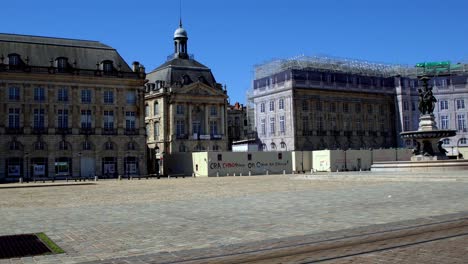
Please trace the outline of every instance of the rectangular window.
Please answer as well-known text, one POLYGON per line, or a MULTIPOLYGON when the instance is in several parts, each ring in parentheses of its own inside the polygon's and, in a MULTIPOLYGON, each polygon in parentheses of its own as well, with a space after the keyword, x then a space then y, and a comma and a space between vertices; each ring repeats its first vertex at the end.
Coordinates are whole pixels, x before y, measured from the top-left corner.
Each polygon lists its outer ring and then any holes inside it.
POLYGON ((409 131, 410 129, 410 121, 408 116, 404 116, 404 120, 403 129, 405 131, 409 131))
POLYGON ((274 102, 272 99, 269 103, 269 109, 270 111, 274 111, 274 105, 275 107, 274 102))
POLYGON ((114 112, 112 111, 104 111, 104 129, 113 129, 114 127, 114 112))
POLYGON ((154 138, 158 138, 159 136, 159 122, 155 122, 154 125, 154 138))
POLYGON ((91 110, 81 110, 81 128, 87 129, 91 128, 92 118, 91 114, 91 110))
POLYGON ((385 106, 381 105, 379 107, 379 113, 380 115, 384 115, 384 107, 385 106))
POLYGON ((330 113, 331 112, 336 112, 336 104, 333 102, 331 102, 329 106, 330 113))
POLYGON ((68 102, 68 89, 66 88, 60 88, 58 91, 58 98, 57 98, 59 102, 68 102))
POLYGON ((308 135, 309 131, 309 118, 307 116, 303 116, 302 119, 302 123, 303 135, 308 135))
POLYGON ((210 112, 211 116, 216 116, 217 114, 217 110, 216 106, 211 106, 210 108, 210 112))
POLYGON ((457 116, 458 130, 464 132, 466 132, 466 128, 465 115, 463 114, 458 114, 457 116))
POLYGON ((177 120, 176 123, 176 132, 177 136, 181 136, 185 134, 185 121, 183 120, 177 120))
POLYGON ((34 101, 39 101, 41 102, 45 100, 45 89, 42 87, 35 87, 34 90, 34 101))
POLYGON ((145 107, 145 116, 148 117, 150 116, 150 108, 149 104, 146 104, 145 107))
POLYGON ((114 102, 114 95, 113 91, 104 91, 104 103, 107 104, 113 104, 114 102))
POLYGON ((448 101, 446 100, 441 100, 440 103, 440 109, 443 110, 448 110, 448 101))
POLYGON ((285 131, 285 116, 280 116, 279 119, 280 117, 279 121, 280 119, 279 124, 280 122, 280 133, 283 133, 284 135, 285 131))
POLYGON ((322 102, 318 101, 316 104, 316 111, 322 111, 322 102))
POLYGON ((280 98, 282 99, 279 99, 279 108, 280 110, 284 110, 284 99, 280 98))
POLYGON ((323 123, 323 116, 322 118, 321 116, 317 118, 317 129, 318 131, 322 131, 324 130, 323 123))
POLYGON ((16 101, 20 99, 20 92, 19 87, 9 87, 9 100, 11 100, 16 101))
POLYGON ((348 113, 349 111, 349 107, 348 103, 343 103, 343 111, 344 113, 348 113))
POLYGON ((136 128, 136 113, 133 111, 126 111, 125 114, 126 131, 127 130, 135 130, 136 128))
POLYGON ((309 102, 307 100, 303 100, 302 103, 302 111, 309 111, 309 102))
POLYGON ((266 135, 266 121, 265 119, 261 119, 261 130, 260 128, 262 135, 266 135))
POLYGON ((356 103, 355 107, 355 111, 356 113, 360 113, 361 111, 361 104, 360 103, 356 103))
POLYGON ((260 112, 263 113, 265 112, 265 103, 261 103, 260 106, 260 112))
POLYGON ((178 115, 184 114, 184 105, 177 105, 176 108, 176 114, 180 114, 178 115))
POLYGON ((154 112, 153 115, 158 115, 159 113, 159 105, 157 101, 155 101, 154 104, 153 109, 154 107, 153 112, 154 112))
POLYGON ((456 100, 457 110, 459 109, 463 109, 465 108, 464 99, 458 99, 456 100))
POLYGON ((135 105, 136 103, 136 95, 135 91, 127 91, 126 96, 126 100, 127 104, 131 105, 135 105))
POLYGON ((414 111, 416 110, 416 105, 415 107, 416 103, 413 101, 411 101, 411 110, 414 111))
POLYGON ((91 103, 91 90, 82 90, 81 93, 81 102, 84 103, 91 103))
POLYGON ((8 113, 8 127, 11 128, 19 128, 20 126, 20 109, 18 108, 9 108, 8 113))
POLYGON ((449 121, 448 116, 444 115, 445 116, 441 116, 441 129, 449 129, 449 121))
POLYGON ((409 109, 408 101, 403 101, 403 109, 404 111, 408 111, 409 109))
POLYGON ((58 128, 64 129, 68 128, 68 109, 58 109, 58 128))
POLYGON ((274 118, 270 118, 270 135, 274 135, 275 133, 275 118, 273 117, 274 118))
POLYGON ((44 115, 45 109, 34 109, 34 117, 33 128, 36 129, 41 129, 45 127, 44 122, 44 115))
POLYGON ((218 134, 217 127, 217 121, 212 120, 211 122, 210 120, 210 134, 212 135, 216 135, 218 134))
MULTIPOLYGON (((368 104, 370 105, 367 105, 367 110, 369 114, 372 114, 373 110, 373 109, 372 105, 368 104)), ((406 100, 405 102, 407 103, 406 100)))

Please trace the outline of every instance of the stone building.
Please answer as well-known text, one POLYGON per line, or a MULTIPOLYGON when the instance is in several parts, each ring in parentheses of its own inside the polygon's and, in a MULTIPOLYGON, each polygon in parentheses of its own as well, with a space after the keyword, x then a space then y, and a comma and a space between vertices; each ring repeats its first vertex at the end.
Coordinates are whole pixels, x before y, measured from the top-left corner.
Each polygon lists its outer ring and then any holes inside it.
POLYGON ((0 114, 3 118, 0 123, 0 180, 16 180, 20 177, 32 178, 43 177, 99 176, 112 177, 129 174, 146 174, 145 158, 146 152, 144 129, 144 116, 141 110, 144 105, 144 69, 136 67, 133 71, 115 49, 97 41, 92 41, 45 37, 7 34, 0 34, 0 114))
MULTIPOLYGON (((255 112, 255 126, 262 142, 264 150, 304 150, 327 149, 413 147, 413 142, 401 140, 400 132, 417 130, 419 125, 418 94, 419 83, 417 76, 423 74, 415 68, 395 65, 376 64, 368 62, 330 58, 302 57, 289 60, 277 60, 257 66, 255 71, 256 77, 253 83, 253 91, 248 95, 255 112)), ((431 81, 435 97, 439 100, 434 112, 439 129, 457 129, 457 137, 443 139, 445 149, 457 156, 457 148, 467 146, 467 134, 466 121, 468 114, 465 103, 468 99, 468 64, 458 64, 453 66, 447 77, 434 77, 431 81)))
MULTIPOLYGON (((435 119, 439 129, 453 129, 457 131, 457 136, 442 139, 444 148, 448 151, 449 156, 458 156, 458 147, 464 147, 468 146, 467 142, 468 134, 467 127, 468 109, 465 104, 468 103, 468 65, 464 64, 457 70, 452 70, 451 76, 441 76, 432 78, 429 82, 433 90, 434 95, 438 101, 434 111, 435 119)), ((401 122, 399 131, 406 131, 417 130, 419 120, 417 83, 414 85, 414 81, 403 81, 396 91, 397 104, 398 106, 397 110, 400 114, 400 120, 401 122)), ((411 140, 399 143, 402 146, 412 146, 411 140)))
POLYGON ((187 32, 180 23, 174 34, 174 54, 170 56, 167 61, 147 74, 145 101, 145 119, 147 134, 147 142, 149 150, 149 168, 152 173, 171 173, 161 171, 160 165, 163 165, 164 155, 180 152, 215 151, 226 151, 228 147, 228 140, 226 131, 227 93, 221 84, 217 83, 210 69, 197 61, 189 54, 187 45, 188 37, 187 32))
POLYGON ((232 142, 241 140, 249 138, 252 136, 248 131, 247 108, 243 105, 238 102, 234 103, 236 104, 228 106, 227 116, 228 122, 227 120, 228 132, 229 146, 231 149, 232 142))
POLYGON ((303 60, 295 60, 275 61, 256 67, 256 77, 253 83, 253 90, 249 99, 253 102, 255 111, 255 125, 264 150, 269 151, 368 148, 392 147, 396 145, 397 136, 395 128, 395 105, 394 94, 396 78, 385 75, 385 71, 363 70, 364 64, 328 60, 325 62, 307 58, 303 60))

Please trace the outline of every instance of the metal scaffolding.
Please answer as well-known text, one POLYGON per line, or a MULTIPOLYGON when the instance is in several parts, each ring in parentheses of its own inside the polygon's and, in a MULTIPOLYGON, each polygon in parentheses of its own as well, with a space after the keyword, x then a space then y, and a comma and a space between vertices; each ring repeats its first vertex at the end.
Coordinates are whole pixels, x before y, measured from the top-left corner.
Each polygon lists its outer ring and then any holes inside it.
MULTIPOLYGON (((255 73, 254 79, 259 79, 290 69, 296 69, 300 70, 309 69, 332 72, 337 72, 367 76, 389 77, 394 76, 415 77, 421 73, 421 69, 413 66, 398 64, 391 64, 379 63, 362 60, 344 58, 340 58, 328 56, 309 56, 302 55, 287 59, 275 59, 262 64, 254 65, 255 73)), ((466 74, 468 72, 468 68, 467 64, 454 64, 451 69, 449 75, 456 75, 462 73, 466 74)))

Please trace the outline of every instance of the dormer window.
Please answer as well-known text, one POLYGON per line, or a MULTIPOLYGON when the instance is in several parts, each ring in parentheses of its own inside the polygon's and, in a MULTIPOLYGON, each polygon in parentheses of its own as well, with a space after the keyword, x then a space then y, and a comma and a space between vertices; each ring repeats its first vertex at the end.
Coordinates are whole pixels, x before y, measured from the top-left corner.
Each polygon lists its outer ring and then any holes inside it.
POLYGON ((20 56, 17 54, 10 54, 8 55, 9 61, 9 66, 19 66, 20 62, 20 56))
POLYGON ((66 71, 66 70, 68 67, 68 59, 64 57, 60 57, 56 59, 56 65, 58 72, 62 72, 66 71))
POLYGON ((102 62, 102 68, 104 73, 112 73, 113 71, 113 62, 109 60, 107 60, 102 62))

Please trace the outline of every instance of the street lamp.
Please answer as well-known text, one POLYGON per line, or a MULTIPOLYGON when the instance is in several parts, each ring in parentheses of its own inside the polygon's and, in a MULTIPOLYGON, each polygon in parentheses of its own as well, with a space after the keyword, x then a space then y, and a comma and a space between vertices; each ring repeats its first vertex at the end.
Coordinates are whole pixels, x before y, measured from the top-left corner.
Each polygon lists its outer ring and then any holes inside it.
POLYGON ((26 162, 26 170, 25 177, 27 182, 29 182, 29 160, 28 158, 29 154, 27 151, 24 156, 25 156, 26 162))
POLYGON ((78 153, 79 161, 79 165, 78 163, 79 171, 79 177, 81 181, 81 157, 82 153, 80 152, 78 153))

